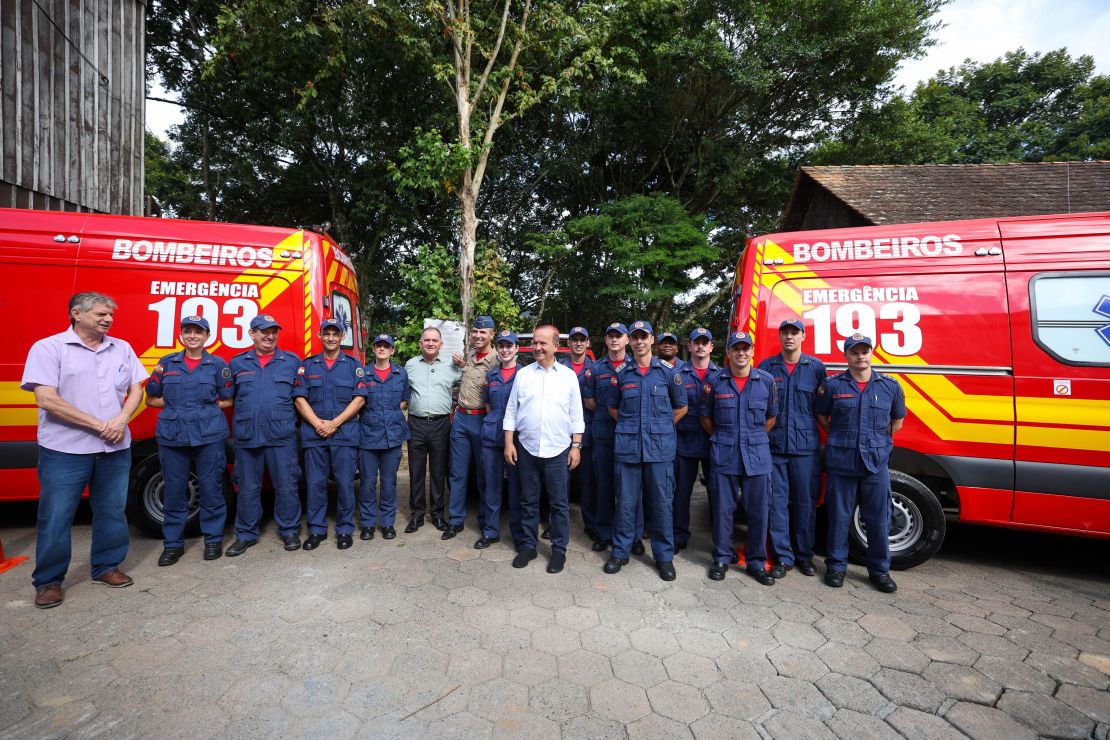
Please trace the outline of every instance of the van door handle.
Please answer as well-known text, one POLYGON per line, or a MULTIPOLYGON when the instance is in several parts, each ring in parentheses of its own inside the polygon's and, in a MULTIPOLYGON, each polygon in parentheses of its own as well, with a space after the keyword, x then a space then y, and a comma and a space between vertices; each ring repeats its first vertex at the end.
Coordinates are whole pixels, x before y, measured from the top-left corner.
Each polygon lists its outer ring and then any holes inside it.
POLYGON ((66 240, 65 236, 61 234, 58 234, 53 237, 53 241, 60 243, 64 243, 66 240))

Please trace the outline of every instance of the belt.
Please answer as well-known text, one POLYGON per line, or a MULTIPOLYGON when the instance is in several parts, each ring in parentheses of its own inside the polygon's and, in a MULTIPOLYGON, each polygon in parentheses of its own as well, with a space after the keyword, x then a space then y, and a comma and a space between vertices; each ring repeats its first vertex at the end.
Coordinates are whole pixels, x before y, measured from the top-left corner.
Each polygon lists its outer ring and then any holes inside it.
POLYGON ((410 418, 415 418, 427 421, 436 421, 444 419, 449 417, 451 415, 446 414, 422 416, 410 414, 410 418))
POLYGON ((488 412, 484 408, 480 409, 470 409, 462 406, 458 406, 457 409, 458 412, 468 415, 484 415, 488 412))

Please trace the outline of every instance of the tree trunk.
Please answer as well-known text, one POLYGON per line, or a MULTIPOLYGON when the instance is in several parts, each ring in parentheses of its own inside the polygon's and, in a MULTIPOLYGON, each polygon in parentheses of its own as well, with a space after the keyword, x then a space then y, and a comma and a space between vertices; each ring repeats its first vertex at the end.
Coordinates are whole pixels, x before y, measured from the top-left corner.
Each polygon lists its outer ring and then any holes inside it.
POLYGON ((201 142, 202 172, 206 199, 208 220, 215 221, 215 196, 211 178, 211 174, 209 152, 209 130, 208 115, 203 115, 202 120, 201 142))
MULTIPOLYGON (((476 213, 476 197, 470 187, 464 187, 458 194, 462 212, 462 220, 460 232, 460 245, 459 262, 461 293, 462 317, 464 328, 468 328, 472 322, 472 299, 474 280, 474 266, 477 228, 478 220, 476 213)), ((464 179, 469 180, 469 176, 464 179)))

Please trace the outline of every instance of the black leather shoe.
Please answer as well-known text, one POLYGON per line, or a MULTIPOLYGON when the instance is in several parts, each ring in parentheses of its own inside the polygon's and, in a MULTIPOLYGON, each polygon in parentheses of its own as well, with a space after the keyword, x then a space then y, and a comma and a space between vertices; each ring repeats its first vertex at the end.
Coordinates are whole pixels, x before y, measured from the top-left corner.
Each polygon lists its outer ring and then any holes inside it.
POLYGON ((738 552, 734 549, 730 558, 730 564, 739 564, 739 556, 738 552))
POLYGON ((203 560, 213 560, 218 559, 222 556, 223 552, 222 542, 214 542, 210 543, 206 543, 204 547, 203 556, 203 560))
POLYGON ((522 548, 517 554, 512 563, 513 568, 524 568, 533 560, 538 556, 536 550, 532 549, 522 548))
MULTIPOLYGON (((337 535, 336 542, 337 549, 344 550, 351 548, 353 544, 353 536, 350 534, 340 534, 342 535, 337 535)), ((307 548, 307 542, 306 544, 306 550, 307 548)))
POLYGON ((443 531, 441 535, 441 540, 448 540, 453 538, 464 530, 464 525, 448 525, 443 531))
POLYGON ((482 550, 487 548, 496 543, 500 542, 500 537, 488 537, 482 536, 473 545, 474 549, 482 550))
POLYGON ((785 566, 779 563, 775 563, 772 567, 770 574, 776 580, 785 578, 787 569, 785 566))
POLYGON ((672 561, 656 561, 656 565, 661 579, 665 581, 674 581, 676 578, 676 572, 672 561))
POLYGON ((843 586, 845 575, 844 571, 827 571, 824 580, 827 586, 835 588, 839 588, 843 586))
POLYGON ((281 537, 285 551, 295 551, 301 549, 301 541, 298 535, 294 534, 281 537))
POLYGON ((708 569, 708 577, 712 580, 721 581, 725 578, 729 565, 728 563, 715 563, 708 569))
POLYGON ((553 550, 546 569, 547 573, 552 574, 561 572, 565 566, 566 556, 565 552, 560 550, 553 550))
POLYGON ((619 572, 623 566, 628 564, 629 560, 628 558, 618 558, 612 555, 606 562, 603 567, 603 571, 608 574, 615 574, 619 572))
POLYGON ((890 578, 889 574, 869 574, 869 581, 874 585, 876 589, 884 593, 894 593, 897 589, 897 584, 890 578))
POLYGON ((404 531, 404 532, 409 534, 413 533, 417 531, 421 528, 423 524, 423 520, 410 520, 404 531))
POLYGON ((763 568, 751 567, 747 567, 746 572, 755 580, 762 585, 767 586, 773 586, 775 583, 775 578, 763 568))
POLYGON ((175 564, 181 557, 184 553, 184 548, 165 548, 162 552, 157 562, 157 566, 169 566, 175 564))
POLYGON ((225 554, 230 557, 235 557, 240 555, 250 548, 257 544, 257 540, 246 540, 236 539, 227 549, 225 554))
POLYGON ((390 540, 396 538, 397 534, 395 528, 391 526, 382 527, 382 533, 383 539, 390 540))
POLYGON ((634 556, 641 556, 645 554, 645 547, 642 540, 638 539, 634 539, 631 548, 631 554, 634 556))
POLYGON ((546 540, 550 540, 550 526, 544 528, 541 534, 541 538, 546 540))
POLYGON ((449 525, 447 521, 441 518, 432 518, 432 524, 437 530, 442 532, 447 530, 450 525, 449 525))
POLYGON ((366 540, 372 540, 375 534, 374 527, 362 527, 360 530, 360 539, 365 541, 366 540))
POLYGON ((800 560, 795 562, 795 567, 802 575, 810 577, 814 576, 816 573, 816 569, 812 561, 806 560, 800 560))
POLYGON ((602 539, 598 539, 591 545, 591 550, 595 552, 601 552, 606 550, 611 547, 611 543, 607 540, 602 539))
MULTIPOLYGON (((321 543, 327 539, 327 534, 310 534, 304 542, 303 547, 304 550, 315 550, 321 543)), ((286 549, 297 549, 295 548, 290 548, 287 541, 286 549)))

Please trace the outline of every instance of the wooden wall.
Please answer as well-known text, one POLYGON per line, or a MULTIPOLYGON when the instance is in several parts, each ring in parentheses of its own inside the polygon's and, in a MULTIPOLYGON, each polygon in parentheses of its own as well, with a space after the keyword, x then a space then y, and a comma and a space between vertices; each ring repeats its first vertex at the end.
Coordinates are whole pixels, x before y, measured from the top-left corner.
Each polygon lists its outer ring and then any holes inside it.
POLYGON ((145 4, 140 0, 0 0, 0 207, 93 211, 129 215, 143 215, 144 58, 145 4))

